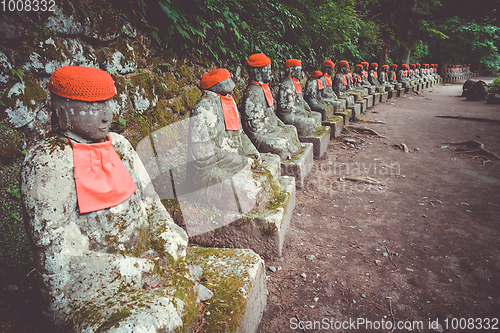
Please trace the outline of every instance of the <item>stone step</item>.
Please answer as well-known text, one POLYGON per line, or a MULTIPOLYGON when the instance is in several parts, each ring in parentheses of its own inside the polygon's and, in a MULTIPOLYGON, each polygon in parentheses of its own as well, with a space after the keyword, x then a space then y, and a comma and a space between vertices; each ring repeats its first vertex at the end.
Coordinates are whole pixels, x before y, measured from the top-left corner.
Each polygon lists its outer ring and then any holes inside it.
POLYGON ((335 116, 323 122, 323 126, 329 126, 331 129, 331 138, 336 138, 340 136, 343 128, 344 126, 344 121, 342 116, 335 116))

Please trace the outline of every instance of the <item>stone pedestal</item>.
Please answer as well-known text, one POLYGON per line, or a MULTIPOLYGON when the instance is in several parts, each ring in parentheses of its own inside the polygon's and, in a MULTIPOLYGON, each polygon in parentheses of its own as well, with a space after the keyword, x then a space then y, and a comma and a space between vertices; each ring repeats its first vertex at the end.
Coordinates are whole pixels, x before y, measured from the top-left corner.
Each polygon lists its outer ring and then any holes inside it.
POLYGON ((356 117, 360 115, 361 113, 361 104, 359 103, 355 103, 354 105, 350 106, 347 107, 347 109, 351 110, 351 121, 356 121, 356 117))
POLYGON ((360 105, 360 112, 362 113, 366 112, 366 100, 364 99, 362 99, 356 103, 360 105))
MULTIPOLYGON (((203 312, 204 322, 200 329, 204 331, 222 332, 223 331, 244 333, 257 331, 267 300, 265 265, 264 261, 250 249, 218 249, 196 248, 188 248, 186 259, 187 266, 193 276, 198 280, 203 280, 202 284, 213 291, 213 296, 206 304, 203 312), (228 291, 227 286, 238 286, 238 291, 234 294, 228 291)), ((182 330, 182 320, 176 326, 175 331, 182 330)), ((185 327, 189 327, 189 323, 185 323, 185 327)))
POLYGON ((313 135, 311 136, 305 136, 299 138, 301 142, 308 142, 313 144, 314 159, 319 159, 323 155, 327 148, 330 140, 330 127, 322 126, 322 129, 313 135))
POLYGON ((367 108, 369 108, 373 106, 374 104, 373 105, 373 100, 374 96, 373 95, 369 95, 366 97, 364 98, 368 101, 366 102, 367 104, 367 108))
POLYGON ((397 97, 397 92, 399 91, 395 90, 390 90, 388 93, 388 99, 392 99, 397 97))
POLYGON ((340 111, 335 114, 342 117, 344 121, 344 126, 347 126, 351 117, 351 113, 352 113, 350 109, 345 109, 344 111, 340 111))
POLYGON ((343 128, 344 126, 344 121, 342 116, 335 116, 330 119, 326 121, 323 122, 323 126, 329 126, 331 130, 331 138, 336 138, 340 136, 343 128))
POLYGON ((397 91, 397 95, 395 96, 399 97, 402 97, 404 95, 405 91, 405 89, 403 88, 398 90, 397 91))
POLYGON ((295 206, 295 178, 287 176, 283 176, 280 183, 279 194, 266 205, 265 209, 252 211, 251 213, 241 215, 231 223, 210 231, 190 237, 190 241, 195 244, 208 247, 214 246, 232 248, 246 248, 254 251, 265 258, 281 257, 282 253, 282 249, 285 236, 289 226, 293 210, 295 206))
POLYGON ((382 102, 382 103, 387 101, 388 99, 388 92, 383 92, 385 93, 381 93, 380 96, 380 102, 382 102))
POLYGON ((303 146, 301 152, 295 155, 292 159, 281 162, 281 175, 284 176, 295 177, 295 183, 297 188, 303 188, 305 178, 311 170, 313 165, 313 143, 302 143, 303 146))
POLYGON ((376 93, 374 94, 373 95, 373 106, 375 106, 379 104, 380 100, 380 93, 376 93))

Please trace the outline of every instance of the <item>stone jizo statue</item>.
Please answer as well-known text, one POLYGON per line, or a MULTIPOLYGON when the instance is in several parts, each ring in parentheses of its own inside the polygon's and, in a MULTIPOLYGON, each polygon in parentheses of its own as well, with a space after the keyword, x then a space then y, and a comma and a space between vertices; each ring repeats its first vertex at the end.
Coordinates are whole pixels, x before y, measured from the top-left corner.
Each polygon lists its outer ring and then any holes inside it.
POLYGON ((401 83, 397 80, 398 65, 396 64, 392 64, 389 69, 387 73, 389 82, 395 87, 393 88, 399 90, 403 88, 401 83))
POLYGON ((323 77, 323 73, 320 71, 314 71, 308 78, 305 87, 304 95, 304 99, 312 110, 321 113, 323 122, 330 118, 329 114, 333 115, 333 106, 326 103, 322 95, 325 88, 325 85, 321 79, 323 77))
POLYGON ((382 92, 384 91, 384 87, 380 84, 377 69, 378 71, 378 63, 371 63, 369 68, 368 79, 368 80, 372 86, 376 88, 376 92, 382 92))
POLYGON ((330 105, 333 105, 335 111, 341 111, 345 105, 345 101, 339 100, 333 89, 333 81, 332 77, 335 65, 331 60, 327 60, 322 63, 322 67, 321 71, 323 75, 320 79, 324 87, 322 91, 322 97, 325 102, 330 105))
POLYGON ((285 62, 285 73, 284 78, 279 87, 277 116, 286 124, 293 125, 296 127, 299 137, 312 135, 321 129, 322 117, 320 113, 311 110, 309 106, 303 99, 300 79, 302 72, 302 66, 300 61, 296 59, 290 59, 285 62))
POLYGON ((295 154, 300 151, 301 146, 296 129, 293 125, 285 125, 276 115, 275 111, 277 104, 274 100, 269 86, 269 82, 271 78, 271 60, 265 55, 261 53, 251 55, 246 61, 246 68, 249 75, 249 81, 244 93, 242 102, 241 121, 243 129, 245 133, 260 153, 272 153, 278 155, 283 160, 291 157, 295 154))
POLYGON ((145 332, 169 330, 173 323, 181 321, 182 313, 165 291, 176 287, 171 284, 174 277, 187 282, 181 291, 186 294, 197 293, 196 283, 187 270, 176 270, 171 263, 183 261, 189 239, 185 232, 173 222, 153 188, 149 177, 131 144, 121 135, 108 132, 113 115, 111 100, 115 93, 115 88, 111 75, 95 68, 66 66, 55 71, 49 81, 52 109, 57 117, 59 130, 28 151, 21 173, 21 186, 28 234, 34 245, 34 263, 39 279, 43 312, 54 332, 109 332, 145 332))
POLYGON ((389 67, 389 66, 384 64, 381 69, 381 71, 379 77, 379 82, 385 91, 390 91, 394 90, 394 86, 389 81, 389 77, 387 71, 389 67))

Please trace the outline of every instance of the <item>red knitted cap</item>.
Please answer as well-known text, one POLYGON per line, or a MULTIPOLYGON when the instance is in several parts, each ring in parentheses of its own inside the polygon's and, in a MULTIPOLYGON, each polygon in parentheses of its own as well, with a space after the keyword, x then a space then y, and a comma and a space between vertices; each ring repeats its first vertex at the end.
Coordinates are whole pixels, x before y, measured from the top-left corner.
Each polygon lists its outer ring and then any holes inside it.
POLYGON ((231 78, 230 72, 226 69, 214 69, 210 71, 203 75, 200 81, 200 87, 203 89, 207 89, 222 81, 226 79, 231 78))
POLYGON ((296 59, 289 59, 285 61, 285 68, 293 67, 297 67, 298 66, 302 67, 302 65, 300 61, 296 59))
POLYGON ((344 66, 349 66, 349 63, 347 61, 343 60, 342 60, 338 62, 339 65, 344 66))
POLYGON ((331 60, 327 60, 323 62, 322 65, 322 66, 327 67, 335 67, 335 65, 331 60))
POLYGON ((389 68, 389 66, 384 64, 383 66, 382 64, 382 68, 389 68))
POLYGON ((115 95, 115 86, 111 75, 104 71, 96 68, 73 66, 64 66, 56 70, 51 76, 49 82, 49 91, 59 96, 70 99, 90 102, 107 100, 115 95))
POLYGON ((368 66, 370 64, 367 62, 362 62, 361 64, 364 66, 368 66))
POLYGON ((371 62, 371 67, 378 67, 378 63, 374 63, 376 62, 372 63, 371 62))
POLYGON ((391 67, 397 68, 399 66, 396 64, 392 64, 391 67))
POLYGON ((323 74, 321 71, 315 71, 313 72, 312 72, 310 76, 315 77, 313 78, 318 78, 324 75, 323 74))
POLYGON ((265 54, 261 53, 257 53, 248 57, 246 61, 249 66, 254 67, 264 67, 268 66, 271 62, 270 58, 268 58, 265 54))
POLYGON ((363 68, 363 65, 362 64, 359 64, 355 65, 355 68, 363 68))

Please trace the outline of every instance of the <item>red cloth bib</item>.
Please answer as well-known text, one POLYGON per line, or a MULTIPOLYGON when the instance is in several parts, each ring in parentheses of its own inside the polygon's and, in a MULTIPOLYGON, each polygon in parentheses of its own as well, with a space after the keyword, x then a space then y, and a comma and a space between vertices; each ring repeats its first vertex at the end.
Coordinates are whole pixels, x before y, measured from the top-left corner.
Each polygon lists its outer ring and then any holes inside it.
POLYGON ((328 74, 324 74, 325 79, 327 87, 328 86, 332 86, 332 80, 330 75, 328 74))
POLYGON ((376 71, 374 70, 372 70, 372 72, 375 78, 378 79, 378 75, 376 71))
POLYGON ((74 176, 76 185, 77 197, 79 209, 81 214, 112 207, 122 203, 128 199, 136 190, 135 184, 130 174, 123 164, 120 158, 112 146, 112 141, 108 135, 106 137, 108 141, 100 143, 75 143, 68 139, 72 145, 73 149, 74 176))
POLYGON ((352 76, 352 73, 348 72, 348 74, 351 80, 351 82, 354 82, 354 80, 352 76))
POLYGON ((355 73, 357 74, 358 81, 356 82, 361 83, 362 82, 362 78, 360 74, 359 73, 355 73))
POLYGON ((363 70, 364 76, 366 78, 368 78, 368 72, 365 70, 363 70))
POLYGON ((396 80, 396 74, 393 70, 393 79, 396 80))
POLYGON ((346 87, 347 83, 347 79, 346 75, 342 73, 344 81, 343 80, 343 85, 345 85, 346 87))
POLYGON ((240 122, 237 113, 235 103, 232 96, 229 93, 226 97, 219 94, 216 95, 219 95, 222 107, 224 119, 226 127, 226 130, 231 130, 236 131, 240 129, 240 122))
POLYGON ((387 72, 385 72, 386 80, 387 81, 389 81, 387 72))
POLYGON ((297 79, 298 78, 287 76, 293 80, 293 85, 294 83, 295 90, 297 94, 301 94, 301 86, 300 81, 297 79))
POLYGON ((265 97, 269 107, 273 106, 274 102, 273 99, 272 94, 269 87, 269 83, 262 84, 256 81, 252 81, 254 80, 251 81, 261 86, 263 90, 265 97))
POLYGON ((324 88, 320 79, 316 79, 318 86, 318 90, 320 90, 324 89, 324 88))

